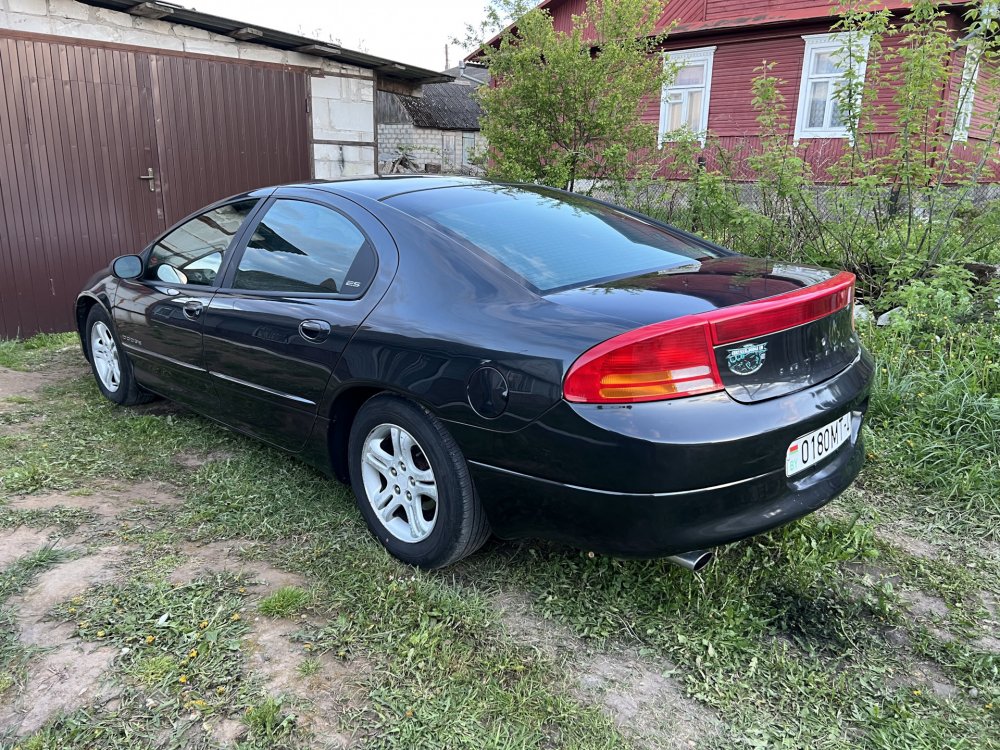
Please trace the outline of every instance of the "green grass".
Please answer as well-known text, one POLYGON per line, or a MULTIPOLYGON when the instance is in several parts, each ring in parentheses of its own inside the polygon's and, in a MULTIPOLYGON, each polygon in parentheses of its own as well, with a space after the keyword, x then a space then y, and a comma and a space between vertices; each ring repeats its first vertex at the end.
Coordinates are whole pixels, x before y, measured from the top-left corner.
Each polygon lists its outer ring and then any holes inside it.
MULTIPOLYGON (((782 530, 720 550, 718 563, 695 576, 660 561, 618 561, 546 544, 492 544, 476 557, 448 571, 418 572, 392 561, 366 533, 347 489, 274 450, 230 434, 195 416, 154 408, 118 409, 105 404, 87 379, 52 387, 30 408, 45 417, 4 447, 10 460, 0 470, 0 495, 59 489, 85 491, 99 482, 156 479, 173 482, 185 505, 178 511, 142 511, 115 538, 141 550, 126 581, 99 587, 62 610, 83 638, 128 649, 114 666, 125 690, 118 713, 64 716, 29 740, 39 747, 157 746, 157 727, 170 725, 194 743, 201 721, 213 716, 237 717, 247 726, 245 748, 305 745, 294 702, 264 692, 247 673, 244 645, 247 598, 232 576, 173 587, 164 578, 180 559, 176 547, 188 540, 238 539, 249 545, 248 554, 305 576, 305 587, 285 587, 250 608, 263 616, 289 617, 309 608, 327 621, 295 636, 310 646, 296 670, 303 678, 317 674, 330 656, 356 671, 362 698, 341 717, 342 729, 376 748, 438 748, 445 736, 449 747, 523 748, 528 747, 623 748, 630 742, 597 707, 580 702, 552 657, 511 635, 494 601, 500 593, 524 597, 534 614, 571 631, 598 652, 629 644, 657 665, 669 660, 686 693, 721 718, 720 735, 701 738, 704 748, 997 748, 1000 658, 973 643, 989 630, 980 592, 998 587, 994 561, 976 540, 995 539, 998 520, 988 468, 997 464, 988 424, 996 396, 987 376, 962 363, 970 357, 985 366, 986 353, 963 353, 960 361, 907 355, 899 332, 864 331, 881 365, 868 436, 872 458, 863 476, 864 491, 849 493, 835 505, 839 512, 817 514, 782 530), (940 545, 942 559, 927 560, 890 545, 879 536, 880 524, 905 519, 909 533, 940 545), (944 617, 915 616, 906 605, 911 590, 940 598, 949 607, 944 617), (912 674, 919 663, 929 664, 958 691, 945 701, 912 674), (210 453, 221 450, 228 457, 180 472, 172 457, 179 452, 210 453), (890 633, 903 633, 905 645, 892 645, 890 633)), ((51 522, 0 508, 0 526, 51 522)), ((69 525, 92 519, 69 516, 69 525)))
POLYGON ((320 662, 316 658, 309 657, 301 661, 297 668, 298 673, 303 677, 309 677, 318 674, 321 668, 320 662))
POLYGON ((71 530, 95 520, 96 516, 91 512, 81 508, 60 506, 44 509, 13 509, 0 503, 0 529, 28 526, 39 528, 58 527, 64 530, 71 530))
POLYGON ((294 586, 286 586, 279 589, 272 594, 264 598, 258 605, 258 611, 262 614, 269 617, 287 617, 299 613, 313 600, 310 593, 294 586))
POLYGON ((100 586, 64 605, 60 611, 66 618, 75 622, 77 638, 114 645, 123 655, 117 664, 123 674, 134 678, 147 689, 171 698, 183 708, 210 711, 215 706, 228 704, 229 696, 243 688, 244 675, 240 653, 247 626, 243 620, 244 594, 239 592, 244 582, 227 574, 204 579, 182 586, 173 586, 143 566, 125 583, 100 586))
POLYGON ((51 361, 55 353, 62 349, 79 344, 79 339, 76 333, 60 333, 56 334, 39 334, 25 340, 10 340, 0 339, 0 367, 18 370, 30 370, 51 361))
POLYGON ((249 730, 247 741, 250 747, 261 746, 269 747, 281 742, 292 733, 295 726, 296 717, 293 712, 286 711, 281 701, 273 698, 265 698, 258 703, 249 707, 245 714, 245 723, 249 730))
POLYGON ((66 559, 67 553, 52 546, 45 546, 19 558, 6 568, 0 571, 0 603, 4 602, 11 596, 18 593, 24 588, 28 586, 39 573, 66 559))

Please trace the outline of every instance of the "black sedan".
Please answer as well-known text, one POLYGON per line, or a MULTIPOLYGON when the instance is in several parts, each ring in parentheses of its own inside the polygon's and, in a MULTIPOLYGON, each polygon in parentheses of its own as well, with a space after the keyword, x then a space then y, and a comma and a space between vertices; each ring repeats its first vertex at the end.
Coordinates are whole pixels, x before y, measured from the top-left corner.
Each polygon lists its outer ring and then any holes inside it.
POLYGON ((694 568, 710 559, 703 550, 777 527, 823 506, 850 485, 863 463, 862 426, 874 364, 853 331, 853 275, 747 257, 628 210, 553 189, 457 178, 411 177, 291 185, 254 191, 219 202, 185 219, 137 255, 123 256, 90 280, 75 304, 81 339, 102 394, 120 405, 162 396, 294 454, 350 484, 371 532, 399 560, 425 567, 445 566, 475 551, 493 533, 503 538, 543 537, 618 556, 666 556, 694 568))

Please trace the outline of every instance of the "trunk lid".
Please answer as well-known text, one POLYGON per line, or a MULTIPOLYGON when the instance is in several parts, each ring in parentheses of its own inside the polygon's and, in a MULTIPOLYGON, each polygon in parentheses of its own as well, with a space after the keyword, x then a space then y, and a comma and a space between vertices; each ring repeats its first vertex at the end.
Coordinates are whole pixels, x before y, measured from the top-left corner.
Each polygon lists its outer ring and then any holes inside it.
POLYGON ((816 295, 835 282, 836 272, 814 267, 778 263, 770 260, 735 256, 700 261, 624 279, 603 282, 547 295, 548 300, 576 308, 619 318, 640 327, 688 316, 722 317, 715 327, 718 343, 714 347, 715 363, 723 385, 733 400, 750 403, 792 393, 831 378, 851 364, 861 352, 852 324, 853 300, 833 312, 814 316, 775 331, 774 326, 745 324, 775 314, 762 308, 780 307, 785 295, 802 296, 794 294, 817 286, 816 295))

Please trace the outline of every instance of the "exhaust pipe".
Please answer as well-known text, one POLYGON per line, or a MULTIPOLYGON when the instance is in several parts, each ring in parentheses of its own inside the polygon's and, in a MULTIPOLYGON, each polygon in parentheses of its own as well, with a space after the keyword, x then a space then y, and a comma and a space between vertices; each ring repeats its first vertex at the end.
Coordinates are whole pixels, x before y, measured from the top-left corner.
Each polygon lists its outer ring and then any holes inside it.
POLYGON ((710 550, 694 550, 665 558, 672 563, 693 572, 696 572, 707 566, 714 558, 714 552, 710 550))

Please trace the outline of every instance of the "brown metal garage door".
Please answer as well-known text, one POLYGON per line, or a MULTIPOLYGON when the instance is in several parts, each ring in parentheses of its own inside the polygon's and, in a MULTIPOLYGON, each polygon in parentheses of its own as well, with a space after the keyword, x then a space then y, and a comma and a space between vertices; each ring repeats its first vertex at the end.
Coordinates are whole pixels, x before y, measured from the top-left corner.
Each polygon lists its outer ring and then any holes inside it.
POLYGON ((307 82, 304 71, 43 39, 0 36, 0 339, 73 328, 72 301, 87 277, 117 255, 138 251, 159 232, 202 205, 240 191, 309 177, 307 82))

